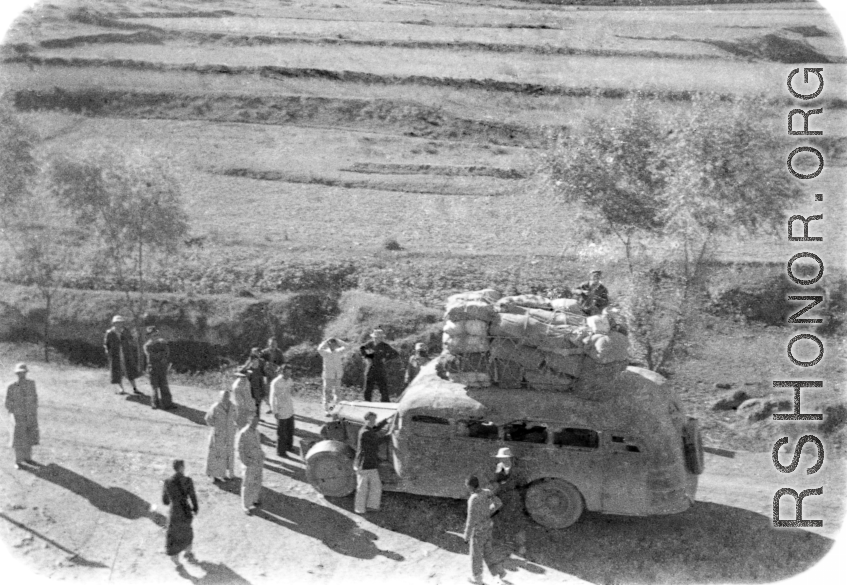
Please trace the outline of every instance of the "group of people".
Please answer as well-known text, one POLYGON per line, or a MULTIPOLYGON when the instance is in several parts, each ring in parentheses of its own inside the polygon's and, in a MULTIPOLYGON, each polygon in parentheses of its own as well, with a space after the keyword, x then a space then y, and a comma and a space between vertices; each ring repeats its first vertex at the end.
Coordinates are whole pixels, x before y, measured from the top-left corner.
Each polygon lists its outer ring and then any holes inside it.
MULTIPOLYGON (((130 384, 135 395, 143 395, 136 385, 136 380, 141 377, 138 348, 131 331, 126 325, 126 320, 120 315, 115 315, 104 337, 104 349, 109 366, 111 382, 115 387, 116 394, 126 394, 122 383, 125 378, 130 384)), ((152 409, 175 410, 167 378, 171 366, 169 346, 155 325, 146 327, 147 341, 143 344, 142 349, 152 391, 151 400, 152 409)))
MULTIPOLYGON (((217 484, 235 477, 236 459, 240 464, 242 508, 250 516, 260 505, 264 454, 258 429, 262 401, 266 402, 276 421, 277 432, 276 453, 285 458, 294 448, 293 374, 275 340, 271 337, 265 349, 253 348, 246 362, 236 370, 233 386, 222 391, 204 417, 210 428, 205 472, 217 484)), ((481 582, 482 562, 486 561, 493 575, 500 570, 491 559, 492 517, 501 508, 514 508, 511 454, 505 449, 498 453, 499 463, 492 488, 483 488, 476 477, 469 478, 467 484, 470 494, 464 538, 470 543, 474 582, 481 582)), ((174 460, 174 474, 163 483, 162 500, 170 509, 166 538, 166 551, 177 565, 180 559, 195 561, 191 549, 193 538, 192 520, 199 510, 193 482, 185 473, 185 461, 174 460)), ((27 378, 28 367, 20 362, 13 370, 18 380, 8 386, 4 405, 11 415, 12 427, 10 446, 14 449, 16 469, 33 464, 32 447, 39 444, 36 383, 27 378)), ((380 444, 389 438, 384 428, 389 418, 377 424, 377 414, 369 411, 358 437, 354 467, 358 480, 354 508, 359 515, 379 510, 382 492, 378 469, 380 444)), ((115 315, 104 339, 104 348, 109 361, 110 379, 118 394, 125 394, 122 380, 127 379, 135 394, 142 394, 135 385, 140 373, 137 347, 123 317, 115 315)), ((171 364, 168 343, 155 326, 146 327, 147 339, 142 348, 152 390, 152 408, 175 409, 167 380, 171 364)), ((377 327, 358 349, 365 362, 364 399, 370 401, 375 387, 379 389, 381 400, 387 403, 389 396, 386 362, 399 357, 398 352, 385 342, 385 332, 377 327)), ((328 338, 317 347, 323 358, 323 385, 322 404, 328 410, 337 402, 343 371, 343 362, 353 345, 336 338, 328 338)), ((411 382, 428 359, 426 345, 418 343, 407 364, 404 383, 411 382)), ((521 553, 525 547, 519 532, 518 539, 521 553)))

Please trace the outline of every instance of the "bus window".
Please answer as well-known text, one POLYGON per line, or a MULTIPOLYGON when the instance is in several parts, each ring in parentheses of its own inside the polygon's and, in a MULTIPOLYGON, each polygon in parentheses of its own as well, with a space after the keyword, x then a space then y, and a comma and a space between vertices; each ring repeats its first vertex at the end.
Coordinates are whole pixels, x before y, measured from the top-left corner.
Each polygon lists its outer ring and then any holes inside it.
POLYGON ((470 438, 477 438, 491 440, 498 440, 498 430, 495 423, 487 421, 470 420, 472 421, 459 421, 456 426, 459 428, 466 426, 467 430, 466 436, 470 438))
POLYGON ((439 417, 424 415, 415 415, 411 417, 413 433, 416 435, 431 437, 445 437, 450 435, 450 425, 448 419, 439 417))
POLYGON ((630 437, 619 435, 611 435, 610 447, 612 451, 618 451, 633 452, 637 453, 642 452, 636 441, 630 437))
POLYGON ((553 444, 557 446, 579 447, 596 449, 599 444, 599 437, 597 432, 589 429, 573 428, 565 428, 560 431, 553 434, 553 444))
POLYGON ((534 443, 541 444, 546 444, 548 435, 547 428, 542 425, 535 425, 531 426, 525 421, 515 421, 504 426, 504 439, 508 441, 534 443))

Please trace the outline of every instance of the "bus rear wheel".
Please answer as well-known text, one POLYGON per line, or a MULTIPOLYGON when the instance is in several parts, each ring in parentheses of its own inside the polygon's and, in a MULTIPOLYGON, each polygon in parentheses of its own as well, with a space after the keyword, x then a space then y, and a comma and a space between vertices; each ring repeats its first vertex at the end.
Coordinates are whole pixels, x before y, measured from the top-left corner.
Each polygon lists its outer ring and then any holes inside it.
POLYGON ((571 484, 561 479, 547 479, 532 484, 527 491, 525 501, 527 510, 533 520, 544 527, 558 529, 565 528, 576 522, 584 512, 584 504, 582 496, 577 488, 571 484))

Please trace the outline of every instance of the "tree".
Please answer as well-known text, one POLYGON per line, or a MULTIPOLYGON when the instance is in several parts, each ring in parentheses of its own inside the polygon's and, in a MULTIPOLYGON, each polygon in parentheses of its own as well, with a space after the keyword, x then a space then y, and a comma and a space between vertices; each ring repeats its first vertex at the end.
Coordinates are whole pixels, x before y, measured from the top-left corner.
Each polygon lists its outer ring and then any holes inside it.
POLYGON ((51 161, 49 172, 54 195, 72 214, 78 226, 88 231, 95 243, 95 259, 112 278, 116 287, 125 293, 128 307, 132 313, 137 327, 141 326, 141 317, 144 311, 145 268, 151 265, 151 252, 173 253, 188 231, 187 215, 182 207, 180 189, 167 162, 140 151, 124 152, 112 146, 94 146, 77 155, 60 155, 51 161))
POLYGON ((726 104, 712 99, 696 99, 673 115, 665 102, 632 98, 617 116, 590 119, 578 135, 555 134, 538 165, 549 194, 568 203, 597 228, 618 238, 624 246, 630 281, 628 303, 631 330, 649 368, 660 369, 672 355, 708 259, 716 241, 722 237, 738 238, 767 230, 772 234, 783 221, 787 204, 801 193, 786 171, 778 133, 766 123, 773 115, 752 100, 726 104))
POLYGON ((40 172, 41 165, 36 154, 37 138, 6 105, 0 105, 0 211, 3 240, 10 252, 4 255, 3 271, 7 278, 19 283, 36 287, 44 300, 45 309, 42 335, 45 361, 49 361, 50 331, 52 311, 59 290, 76 264, 77 255, 75 251, 84 235, 76 229, 68 213, 53 200, 40 172))

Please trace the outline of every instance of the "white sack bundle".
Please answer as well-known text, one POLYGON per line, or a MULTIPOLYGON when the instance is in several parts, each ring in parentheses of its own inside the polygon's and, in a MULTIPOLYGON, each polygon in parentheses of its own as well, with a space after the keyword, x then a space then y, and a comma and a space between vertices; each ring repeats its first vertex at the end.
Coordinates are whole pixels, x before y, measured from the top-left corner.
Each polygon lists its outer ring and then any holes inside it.
POLYGON ((548 298, 538 295, 527 295, 519 295, 504 297, 498 300, 495 304, 499 312, 503 306, 504 307, 514 305, 519 307, 552 310, 552 307, 548 298))
POLYGON ((447 334, 451 336, 459 336, 465 334, 465 321, 454 321, 446 320, 442 330, 444 334, 447 334))
POLYGON ((582 347, 585 331, 584 327, 579 327, 568 325, 554 325, 543 322, 529 315, 518 315, 506 313, 498 313, 488 329, 490 337, 509 338, 514 339, 522 344, 549 350, 558 350, 582 347))
POLYGON ((465 334, 454 336, 444 333, 442 336, 442 345, 444 349, 453 354, 484 353, 489 350, 489 341, 487 336, 478 336, 465 334))
POLYGON ((585 353, 592 359, 602 364, 608 364, 618 362, 626 363, 629 359, 628 349, 630 344, 627 336, 616 331, 612 331, 607 335, 595 334, 587 339, 585 353))
POLYGON ((496 313, 493 305, 483 301, 460 301, 452 303, 447 303, 444 320, 456 322, 470 320, 474 320, 491 321, 496 313))
POLYGON ((475 301, 481 301, 493 304, 501 298, 502 298, 502 294, 498 291, 494 289, 481 289, 483 290, 459 293, 450 296, 447 301, 447 305, 455 304, 460 302, 475 301))
POLYGON ((551 300, 550 303, 553 310, 558 311, 563 311, 582 315, 582 310, 578 301, 574 299, 561 298, 551 300))
POLYGON ((468 335, 477 336, 488 336, 489 323, 487 321, 479 320, 467 320, 463 322, 464 328, 464 333, 468 335))

